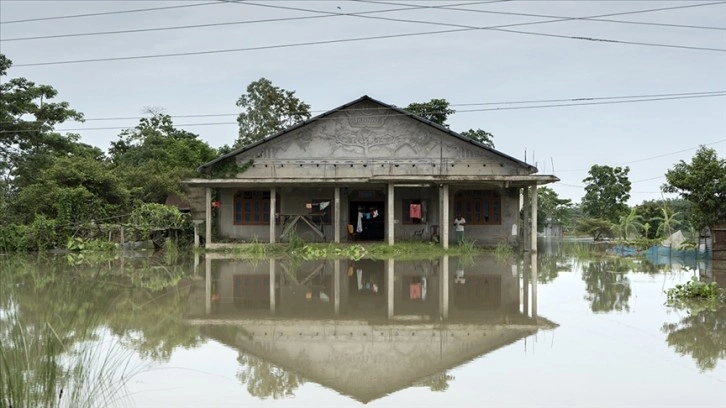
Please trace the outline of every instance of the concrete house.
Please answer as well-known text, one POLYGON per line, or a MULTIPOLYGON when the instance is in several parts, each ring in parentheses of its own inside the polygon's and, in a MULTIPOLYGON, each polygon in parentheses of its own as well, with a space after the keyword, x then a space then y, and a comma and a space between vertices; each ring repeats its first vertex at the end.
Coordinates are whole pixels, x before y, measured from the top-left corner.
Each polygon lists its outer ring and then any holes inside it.
POLYGON ((204 225, 205 247, 212 248, 231 242, 277 242, 286 240, 292 231, 307 241, 318 242, 383 241, 393 244, 396 240, 429 239, 439 242, 445 247, 454 241, 453 218, 460 213, 466 220, 466 239, 481 245, 493 245, 500 242, 516 243, 523 239, 520 212, 522 206, 536 226, 536 186, 559 181, 554 175, 538 175, 535 167, 394 106, 365 96, 291 127, 250 145, 239 148, 198 167, 202 177, 185 180, 192 206, 192 214, 197 225, 204 225), (531 202, 524 204, 522 196, 532 197, 531 202))

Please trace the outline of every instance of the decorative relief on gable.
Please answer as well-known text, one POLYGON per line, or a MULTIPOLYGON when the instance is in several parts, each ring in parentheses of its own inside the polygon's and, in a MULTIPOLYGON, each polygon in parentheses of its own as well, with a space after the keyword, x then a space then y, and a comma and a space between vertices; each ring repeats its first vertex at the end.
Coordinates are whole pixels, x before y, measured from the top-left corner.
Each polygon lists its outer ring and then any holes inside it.
POLYGON ((370 154, 372 148, 379 147, 390 153, 397 141, 396 137, 378 132, 373 132, 368 129, 363 129, 355 133, 348 132, 334 136, 336 148, 345 151, 355 153, 362 153, 365 157, 370 154))
POLYGON ((348 110, 344 111, 347 117, 348 126, 355 129, 364 128, 382 128, 384 125, 391 111, 369 101, 366 101, 355 105, 348 110))

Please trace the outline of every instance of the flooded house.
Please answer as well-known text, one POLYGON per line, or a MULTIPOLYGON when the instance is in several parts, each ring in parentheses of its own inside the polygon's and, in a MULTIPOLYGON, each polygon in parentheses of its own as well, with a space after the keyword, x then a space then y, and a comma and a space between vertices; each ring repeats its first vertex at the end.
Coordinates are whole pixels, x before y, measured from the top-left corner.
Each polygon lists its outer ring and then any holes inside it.
POLYGON ((454 241, 453 220, 458 213, 466 219, 466 239, 481 245, 495 245, 502 242, 514 244, 531 239, 524 236, 520 213, 528 213, 536 226, 536 186, 559 181, 554 175, 539 175, 536 167, 397 107, 364 96, 353 101, 221 156, 199 167, 200 177, 185 180, 195 222, 205 238, 205 247, 212 248, 235 242, 282 242, 293 232, 308 242, 326 242, 379 241, 393 244, 397 240, 432 240, 446 247, 454 241))

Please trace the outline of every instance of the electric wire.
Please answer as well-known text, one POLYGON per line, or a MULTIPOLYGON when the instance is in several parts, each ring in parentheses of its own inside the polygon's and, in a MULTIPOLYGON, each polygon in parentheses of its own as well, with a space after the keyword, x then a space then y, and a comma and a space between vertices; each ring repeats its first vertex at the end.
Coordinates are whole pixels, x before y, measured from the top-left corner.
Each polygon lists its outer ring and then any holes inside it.
MULTIPOLYGON (((336 17, 395 12, 418 9, 420 7, 402 7, 398 8, 390 9, 371 10, 352 13, 333 13, 310 16, 283 17, 263 19, 201 24, 160 27, 155 27, 134 29, 76 33, 36 36, 26 37, 0 38, 0 42, 6 42, 36 40, 104 35, 112 35, 136 33, 191 29, 227 26, 266 23, 306 20, 336 17)), ((460 3, 461 5, 482 4, 492 3, 489 1, 480 1, 476 2, 460 3)), ((449 5, 445 5, 440 7, 449 7, 449 5)))
MULTIPOLYGON (((700 47, 672 44, 617 40, 600 38, 551 34, 507 29, 507 27, 530 25, 597 17, 602 15, 575 18, 565 17, 559 19, 534 22, 518 23, 479 27, 460 24, 425 21, 421 20, 402 19, 365 15, 357 15, 349 14, 354 17, 411 23, 426 24, 451 27, 457 27, 446 30, 430 31, 347 38, 258 46, 228 49, 183 52, 160 54, 97 58, 17 64, 14 66, 19 67, 41 66, 82 63, 146 59, 241 52, 298 47, 375 40, 453 33, 478 30, 489 30, 528 35, 597 42, 603 42, 644 46, 674 48, 718 52, 726 52, 726 49, 707 47, 700 47)), ((266 5, 262 6, 336 15, 340 13, 323 12, 295 7, 266 5)), ((242 3, 232 2, 236 4, 253 5, 261 5, 258 3, 246 2, 242 3)), ((709 5, 721 4, 724 2, 704 4, 709 5)), ((645 12, 644 10, 631 12, 645 12)), ((617 13, 621 15, 628 12, 617 13)))
MULTIPOLYGON (((691 95, 651 98, 633 99, 621 101, 612 101, 588 102, 561 104, 542 105, 534 106, 519 106, 496 108, 484 108, 463 110, 455 111, 464 113, 493 111, 515 109, 529 109, 542 108, 565 107, 612 104, 645 102, 700 98, 717 97, 726 96, 726 93, 716 94, 691 95)), ((96 130, 111 130, 128 129, 128 126, 122 127, 115 126, 111 127, 75 128, 56 129, 55 132, 85 131, 96 130)), ((205 122, 203 123, 194 123, 178 124, 174 126, 181 127, 224 125, 229 125, 236 124, 236 122, 205 122)), ((416 116, 407 112, 403 113, 391 113, 367 115, 368 118, 396 116, 416 116)), ((228 116, 233 114, 205 114, 203 115, 194 115, 172 116, 172 118, 177 117, 186 117, 190 118, 228 116)), ((19 130, 0 130, 0 134, 7 133, 30 132, 37 132, 41 129, 21 129, 19 130)), ((343 120, 341 118, 329 117, 314 118, 318 121, 343 120)), ((119 120, 138 119, 134 117, 132 118, 101 118, 95 120, 119 120)))
POLYGON ((0 21, 0 24, 11 24, 32 22, 79 18, 92 17, 108 15, 124 14, 141 12, 165 10, 173 9, 188 8, 202 6, 216 5, 223 4, 216 1, 200 3, 178 5, 174 6, 168 6, 138 9, 122 10, 103 12, 80 14, 60 16, 54 16, 34 18, 4 21, 0 21))
MULTIPOLYGON (((558 16, 526 13, 502 12, 488 10, 457 8, 463 6, 494 3, 491 1, 479 1, 466 3, 429 6, 416 5, 390 9, 372 10, 350 13, 328 13, 320 15, 309 16, 284 17, 263 19, 174 26, 88 32, 5 38, 0 38, 0 42, 8 42, 51 39, 124 34, 178 30, 265 23, 318 19, 324 18, 352 16, 396 12, 419 9, 434 9, 506 15, 561 19, 565 17, 558 16)), ((711 30, 726 30, 726 27, 704 26, 633 21, 605 19, 592 17, 571 17, 572 20, 579 20, 642 25, 711 30)), ((725 2, 699 4, 617 13, 611 13, 602 16, 609 16, 635 14, 721 4, 725 2)), ((369 4, 404 5, 401 3, 356 0, 351 0, 369 4)), ((295 8, 300 11, 307 11, 309 10, 295 8)), ((206 5, 210 3, 202 3, 206 5)))

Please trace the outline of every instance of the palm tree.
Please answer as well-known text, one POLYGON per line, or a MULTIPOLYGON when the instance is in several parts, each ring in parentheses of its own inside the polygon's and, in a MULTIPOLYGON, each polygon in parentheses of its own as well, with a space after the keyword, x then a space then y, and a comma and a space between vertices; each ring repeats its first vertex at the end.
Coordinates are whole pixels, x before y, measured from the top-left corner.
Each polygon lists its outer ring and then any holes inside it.
POLYGON ((628 240, 631 237, 636 237, 640 232, 643 228, 642 220, 642 216, 636 214, 636 208, 632 208, 629 214, 624 216, 619 216, 619 222, 617 228, 621 236, 624 240, 628 240))
POLYGON ((661 212, 662 216, 655 217, 654 220, 659 221, 659 225, 655 235, 660 236, 669 237, 674 231, 681 223, 678 218, 681 214, 680 212, 674 212, 665 206, 661 208, 661 212))

